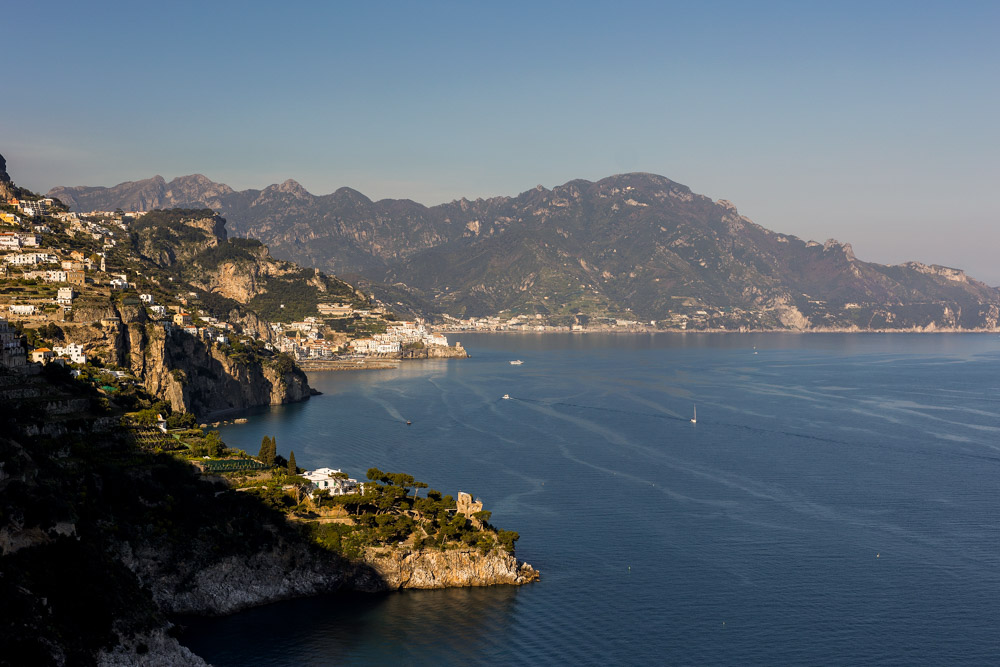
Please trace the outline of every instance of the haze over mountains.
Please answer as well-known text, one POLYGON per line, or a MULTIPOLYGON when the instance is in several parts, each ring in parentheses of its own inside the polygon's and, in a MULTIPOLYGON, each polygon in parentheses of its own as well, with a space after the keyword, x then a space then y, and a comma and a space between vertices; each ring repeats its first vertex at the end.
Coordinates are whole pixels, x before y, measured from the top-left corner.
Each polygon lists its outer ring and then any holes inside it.
POLYGON ((577 179, 549 190, 540 186, 514 197, 455 201, 430 208, 409 200, 371 200, 349 187, 317 197, 292 180, 260 190, 237 191, 197 174, 166 181, 161 177, 103 187, 57 187, 48 192, 77 211, 210 206, 228 219, 230 233, 265 241, 275 256, 341 275, 357 275, 382 284, 404 283, 430 311, 455 315, 540 314, 553 323, 576 323, 595 317, 637 318, 699 327, 744 328, 995 328, 1000 317, 1000 291, 972 279, 959 270, 916 263, 888 266, 856 260, 849 245, 830 240, 821 244, 767 230, 744 217, 728 201, 714 201, 662 176, 632 172, 592 182, 577 179))

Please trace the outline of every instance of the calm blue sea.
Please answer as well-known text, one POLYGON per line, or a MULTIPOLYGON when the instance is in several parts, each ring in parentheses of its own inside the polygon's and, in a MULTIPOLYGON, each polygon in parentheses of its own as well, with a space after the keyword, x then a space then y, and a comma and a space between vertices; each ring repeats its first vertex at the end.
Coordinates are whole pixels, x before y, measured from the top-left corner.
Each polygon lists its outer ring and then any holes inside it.
POLYGON ((293 449, 301 467, 337 466, 360 478, 370 466, 410 473, 445 493, 467 491, 482 498, 498 526, 519 531, 518 556, 542 571, 542 581, 524 587, 404 592, 377 596, 343 595, 276 604, 232 617, 192 622, 182 641, 215 665, 456 664, 914 665, 997 664, 1000 660, 1000 337, 993 335, 832 334, 796 335, 472 335, 460 337, 472 359, 405 363, 398 370, 310 374, 311 383, 325 393, 305 403, 253 413, 248 424, 224 428, 225 441, 255 453, 264 434, 276 436, 279 453, 293 449), (698 423, 688 421, 696 404, 698 423))

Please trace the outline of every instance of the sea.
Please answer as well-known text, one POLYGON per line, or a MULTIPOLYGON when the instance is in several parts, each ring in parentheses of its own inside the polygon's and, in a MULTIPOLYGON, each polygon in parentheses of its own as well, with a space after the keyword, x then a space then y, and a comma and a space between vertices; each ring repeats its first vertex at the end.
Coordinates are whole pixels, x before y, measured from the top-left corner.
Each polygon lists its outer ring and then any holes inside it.
POLYGON ((983 665, 1000 663, 1000 337, 992 334, 691 334, 456 335, 472 358, 405 362, 396 370, 310 373, 310 383, 324 393, 306 402, 251 412, 248 424, 223 427, 225 442, 255 454, 264 435, 275 435, 280 454, 293 450, 300 467, 337 467, 362 480, 368 467, 410 474, 448 495, 464 490, 483 500, 496 526, 520 533, 516 555, 541 571, 541 581, 524 586, 335 595, 278 603, 223 618, 185 619, 182 642, 214 665, 914 665, 983 665))

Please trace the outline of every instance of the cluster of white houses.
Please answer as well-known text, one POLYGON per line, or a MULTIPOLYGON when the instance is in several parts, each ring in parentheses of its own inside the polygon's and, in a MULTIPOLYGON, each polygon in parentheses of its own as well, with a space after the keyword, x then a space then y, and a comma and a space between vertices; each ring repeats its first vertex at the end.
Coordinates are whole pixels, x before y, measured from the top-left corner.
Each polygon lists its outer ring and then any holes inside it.
POLYGON ((377 334, 367 338, 354 339, 348 343, 352 352, 365 355, 398 354, 406 345, 421 344, 428 346, 448 346, 448 342, 445 336, 428 331, 422 322, 398 322, 388 326, 385 334, 377 334))
MULTIPOLYGON (((320 331, 323 325, 322 321, 315 317, 307 317, 303 321, 286 324, 272 324, 272 328, 278 336, 276 346, 278 350, 289 354, 298 360, 317 359, 329 359, 345 352, 366 356, 399 354, 405 346, 418 343, 428 346, 448 346, 447 337, 429 331, 422 322, 401 322, 389 323, 386 332, 352 340, 344 346, 322 338, 320 331)), ((356 313, 365 311, 350 311, 356 313)))

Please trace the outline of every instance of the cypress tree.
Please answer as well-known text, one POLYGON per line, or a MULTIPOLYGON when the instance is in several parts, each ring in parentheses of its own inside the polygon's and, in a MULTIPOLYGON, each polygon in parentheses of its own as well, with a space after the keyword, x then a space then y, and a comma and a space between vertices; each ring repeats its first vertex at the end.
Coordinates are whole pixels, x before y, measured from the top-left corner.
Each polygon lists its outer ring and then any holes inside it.
POLYGON ((257 458, 260 462, 268 466, 273 466, 276 454, 276 443, 274 437, 264 436, 257 458))
POLYGON ((288 471, 291 476, 297 474, 297 467, 295 458, 294 451, 290 451, 290 454, 288 460, 288 471))

